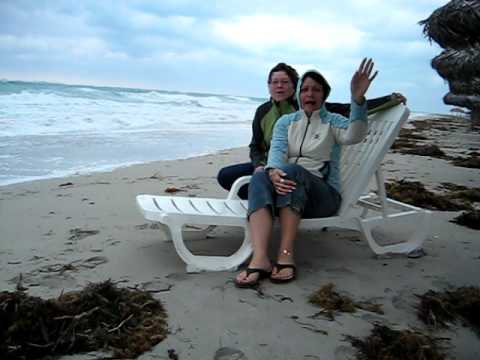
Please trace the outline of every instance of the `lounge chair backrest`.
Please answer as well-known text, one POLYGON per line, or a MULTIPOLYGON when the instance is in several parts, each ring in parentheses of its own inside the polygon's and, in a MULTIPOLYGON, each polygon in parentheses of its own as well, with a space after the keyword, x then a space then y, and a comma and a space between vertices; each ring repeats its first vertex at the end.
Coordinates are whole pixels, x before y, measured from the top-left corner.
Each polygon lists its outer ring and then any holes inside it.
POLYGON ((369 182, 396 138, 404 122, 408 119, 409 111, 404 105, 398 105, 387 110, 376 113, 369 117, 369 129, 368 134, 364 140, 358 144, 347 146, 343 146, 340 163, 342 205, 339 211, 338 215, 342 216, 350 207, 356 203, 359 198, 368 188, 369 182))

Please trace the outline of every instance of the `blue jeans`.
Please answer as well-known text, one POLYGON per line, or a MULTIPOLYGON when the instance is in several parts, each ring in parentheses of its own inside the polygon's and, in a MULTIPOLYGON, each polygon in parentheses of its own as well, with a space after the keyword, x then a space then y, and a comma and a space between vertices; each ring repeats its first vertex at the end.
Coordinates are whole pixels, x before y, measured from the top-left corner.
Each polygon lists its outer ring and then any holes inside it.
MULTIPOLYGON (((248 163, 244 163, 232 165, 222 168, 219 172, 217 176, 217 180, 220 185, 226 190, 230 190, 233 184, 239 177, 252 175, 254 171, 253 163, 249 162, 248 163)), ((244 200, 248 199, 248 185, 243 185, 240 189, 238 193, 240 198, 244 200)))
POLYGON ((336 214, 341 204, 341 197, 338 192, 321 178, 317 177, 301 166, 296 164, 288 164, 280 168, 287 174, 286 178, 296 182, 296 189, 285 195, 279 195, 276 191, 268 175, 268 172, 260 172, 253 174, 249 187, 248 200, 248 217, 254 212, 262 208, 267 208, 271 210, 272 214, 278 215, 278 209, 287 206, 297 213, 303 218, 315 218, 332 216, 336 214))

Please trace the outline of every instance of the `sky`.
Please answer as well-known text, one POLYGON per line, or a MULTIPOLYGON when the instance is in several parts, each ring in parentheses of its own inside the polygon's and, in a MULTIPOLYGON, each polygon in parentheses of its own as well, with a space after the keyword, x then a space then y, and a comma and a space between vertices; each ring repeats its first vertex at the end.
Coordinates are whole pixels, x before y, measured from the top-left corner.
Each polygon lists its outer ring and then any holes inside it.
POLYGON ((287 1, 275 0, 203 1, 177 0, 81 0, 0 0, 0 79, 127 87, 259 97, 268 98, 266 82, 268 72, 277 62, 285 62, 296 67, 299 73, 312 68, 322 72, 333 88, 329 101, 346 102, 350 100, 350 78, 363 57, 372 57, 379 72, 366 97, 381 96, 396 91, 405 95, 412 110, 418 112, 448 113, 451 107, 443 104, 442 98, 448 91, 448 86, 430 66, 431 59, 443 50, 426 39, 418 22, 428 17, 435 9, 446 4, 447 0, 303 0, 287 1))

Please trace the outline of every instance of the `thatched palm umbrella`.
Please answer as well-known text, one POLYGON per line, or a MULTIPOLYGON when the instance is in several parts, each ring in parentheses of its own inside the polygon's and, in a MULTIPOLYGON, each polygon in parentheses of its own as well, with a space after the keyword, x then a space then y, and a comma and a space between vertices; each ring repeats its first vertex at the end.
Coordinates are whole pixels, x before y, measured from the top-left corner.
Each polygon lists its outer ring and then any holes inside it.
POLYGON ((446 50, 432 60, 432 66, 439 74, 443 78, 449 82, 450 92, 443 97, 446 104, 466 107, 471 110, 472 124, 480 124, 480 0, 453 0, 444 6, 437 9, 426 19, 419 23, 424 26, 424 33, 429 39, 433 40, 446 50))

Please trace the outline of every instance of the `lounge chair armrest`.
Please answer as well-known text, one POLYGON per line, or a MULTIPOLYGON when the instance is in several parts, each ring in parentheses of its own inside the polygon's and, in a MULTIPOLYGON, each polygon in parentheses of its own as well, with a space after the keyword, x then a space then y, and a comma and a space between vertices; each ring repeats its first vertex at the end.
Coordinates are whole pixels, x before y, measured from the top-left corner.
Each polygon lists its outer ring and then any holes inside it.
POLYGON ((227 199, 238 199, 238 192, 242 186, 249 183, 251 178, 251 176, 245 176, 238 178, 233 184, 231 188, 227 197, 227 199))

